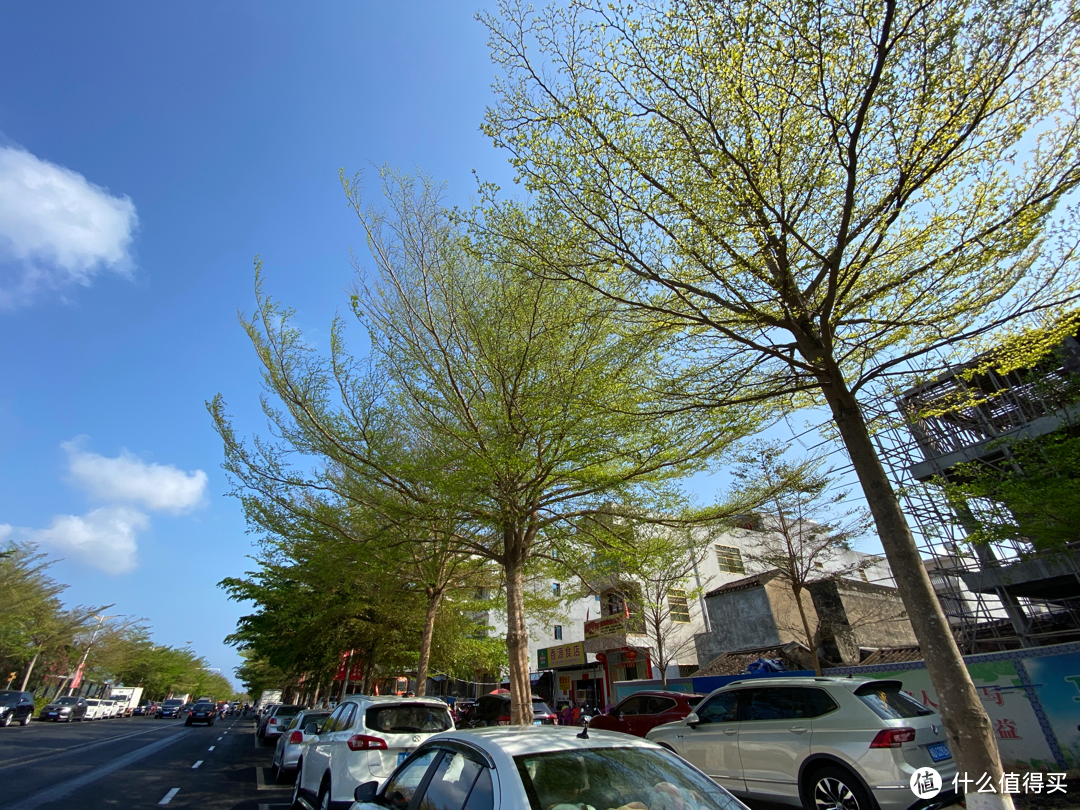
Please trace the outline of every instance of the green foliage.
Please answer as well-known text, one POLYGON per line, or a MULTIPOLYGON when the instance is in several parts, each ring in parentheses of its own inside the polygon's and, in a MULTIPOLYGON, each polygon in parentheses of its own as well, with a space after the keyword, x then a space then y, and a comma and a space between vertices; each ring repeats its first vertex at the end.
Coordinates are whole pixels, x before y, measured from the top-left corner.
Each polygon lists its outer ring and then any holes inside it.
POLYGON ((1037 550, 1061 549, 1080 538, 1080 487, 1076 478, 1080 472, 1080 436, 1063 430, 1039 438, 1012 443, 1007 446, 1007 461, 991 466, 977 461, 958 465, 951 475, 953 481, 942 484, 951 500, 959 506, 970 543, 987 543, 1013 540, 1031 544, 1037 550))

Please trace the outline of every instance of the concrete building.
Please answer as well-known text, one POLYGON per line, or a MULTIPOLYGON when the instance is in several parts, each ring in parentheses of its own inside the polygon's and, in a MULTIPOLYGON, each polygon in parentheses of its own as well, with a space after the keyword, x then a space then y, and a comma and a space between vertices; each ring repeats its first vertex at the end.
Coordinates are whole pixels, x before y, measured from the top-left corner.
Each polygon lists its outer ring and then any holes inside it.
MULTIPOLYGON (((545 698, 557 704, 569 701, 606 706, 611 700, 615 681, 661 678, 655 659, 655 645, 632 614, 622 597, 633 586, 613 576, 610 586, 588 597, 569 601, 559 623, 545 624, 530 622, 529 657, 534 681, 545 698)), ((709 605, 707 596, 764 571, 755 569, 749 561, 768 532, 768 520, 755 515, 738 527, 710 537, 708 551, 687 583, 687 591, 701 593, 697 599, 670 592, 668 600, 670 615, 664 644, 677 652, 666 673, 668 677, 687 676, 724 651, 769 644, 750 632, 741 615, 729 615, 717 604, 709 605), (744 631, 745 638, 730 636, 735 631, 744 631)), ((894 586, 891 573, 883 558, 854 551, 839 551, 821 571, 822 576, 859 566, 861 570, 852 575, 863 585, 894 586)), ((781 625, 787 625, 790 611, 778 583, 768 590, 775 610, 779 612, 781 625)), ((505 619, 491 614, 492 633, 505 634, 505 619)), ((553 582, 535 587, 550 587, 553 596, 569 590, 567 583, 553 582)), ((760 629, 769 623, 763 616, 755 626, 760 629)), ((853 614, 859 611, 844 590, 853 614)), ((806 599, 810 611, 814 610, 811 597, 806 599)), ((848 644, 848 638, 841 629, 840 636, 848 644)), ((801 640, 789 634, 784 639, 801 640)))

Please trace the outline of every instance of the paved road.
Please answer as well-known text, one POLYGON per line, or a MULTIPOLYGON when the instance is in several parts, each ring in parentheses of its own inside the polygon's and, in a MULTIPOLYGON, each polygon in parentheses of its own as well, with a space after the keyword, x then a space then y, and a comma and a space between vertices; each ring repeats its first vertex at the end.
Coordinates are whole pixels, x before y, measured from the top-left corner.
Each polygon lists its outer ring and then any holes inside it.
POLYGON ((226 717, 212 726, 185 727, 183 722, 142 718, 63 724, 33 722, 29 727, 0 728, 0 805, 6 810, 117 810, 121 808, 213 808, 217 810, 287 810, 292 785, 273 786, 268 778, 272 748, 255 747, 251 718, 226 717))

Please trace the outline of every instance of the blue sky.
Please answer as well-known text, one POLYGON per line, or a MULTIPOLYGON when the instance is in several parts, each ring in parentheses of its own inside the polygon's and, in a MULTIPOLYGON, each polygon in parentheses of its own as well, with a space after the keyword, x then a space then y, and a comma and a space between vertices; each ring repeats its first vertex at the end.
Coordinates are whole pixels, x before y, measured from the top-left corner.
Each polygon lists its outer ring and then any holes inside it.
POLYGON ((474 5, 462 2, 321 2, 54 3, 6 2, 0 37, 0 318, 0 534, 33 539, 65 560, 54 568, 72 603, 115 603, 117 611, 149 618, 159 643, 191 646, 229 674, 239 658, 221 642, 245 607, 229 602, 214 583, 246 569, 251 546, 237 501, 227 497, 219 444, 203 402, 223 392, 242 433, 261 429, 256 361, 235 316, 253 305, 253 258, 262 255, 268 292, 297 308, 300 326, 324 332, 334 313, 346 310, 350 246, 362 251, 363 239, 347 208, 336 175, 382 164, 421 169, 449 183, 451 200, 466 202, 475 184, 470 172, 504 184, 512 178, 505 158, 478 131, 494 73, 474 5))

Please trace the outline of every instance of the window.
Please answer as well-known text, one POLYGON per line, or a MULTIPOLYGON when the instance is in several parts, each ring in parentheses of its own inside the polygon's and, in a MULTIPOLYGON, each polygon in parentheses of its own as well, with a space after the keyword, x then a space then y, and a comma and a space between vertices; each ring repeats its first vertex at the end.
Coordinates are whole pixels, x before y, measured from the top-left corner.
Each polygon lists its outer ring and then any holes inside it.
POLYGON ((446 751, 431 777, 419 806, 419 810, 461 810, 480 771, 482 766, 457 751, 446 751))
POLYGON ((825 690, 817 688, 802 688, 802 697, 806 710, 806 717, 819 717, 832 711, 838 708, 838 704, 831 698, 825 690))
POLYGON ((758 688, 746 690, 745 719, 750 721, 765 720, 788 720, 808 717, 815 710, 806 698, 805 690, 797 687, 774 687, 770 688, 758 688))
POLYGON ((690 623, 690 616, 686 594, 682 589, 669 589, 668 596, 669 617, 673 623, 690 623))
POLYGON ((676 701, 672 699, 653 696, 648 698, 645 709, 642 713, 651 715, 660 714, 674 709, 677 705, 676 701))
POLYGON ((386 805, 397 810, 404 810, 408 807, 415 792, 419 786, 438 749, 429 749, 419 755, 415 755, 407 764, 392 777, 385 789, 383 794, 386 805))
POLYGON ((451 718, 447 709, 421 703, 405 703, 397 705, 371 708, 366 711, 365 722, 367 729, 385 733, 433 733, 447 730, 452 727, 451 718))
POLYGON ((901 719, 930 715, 934 713, 913 698, 901 691, 901 683, 896 681, 883 681, 879 683, 870 683, 862 685, 855 690, 855 695, 881 718, 886 720, 901 719))
POLYGON ((556 598, 561 596, 561 584, 556 582, 552 586, 553 594, 556 598))
POLYGON ((622 702, 618 707, 617 711, 620 716, 635 716, 645 713, 644 711, 648 698, 644 697, 630 697, 622 702))
POLYGON ((557 640, 563 640, 563 629, 561 625, 554 625, 554 638, 557 640))
POLYGON ((720 571, 726 573, 745 574, 745 570, 740 549, 736 547, 732 547, 716 544, 715 549, 720 571))
POLYGON ((713 723, 734 722, 738 720, 739 693, 735 691, 719 693, 704 704, 699 706, 696 711, 700 721, 704 723, 713 723))
POLYGON ((709 778, 689 767, 673 753, 644 747, 590 748, 576 747, 572 749, 514 756, 514 760, 531 809, 596 807, 603 808, 614 806, 663 808, 692 807, 702 810, 734 810, 744 806, 709 778))

